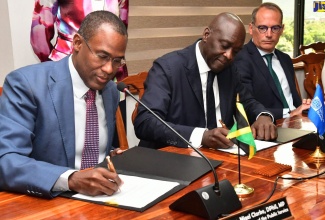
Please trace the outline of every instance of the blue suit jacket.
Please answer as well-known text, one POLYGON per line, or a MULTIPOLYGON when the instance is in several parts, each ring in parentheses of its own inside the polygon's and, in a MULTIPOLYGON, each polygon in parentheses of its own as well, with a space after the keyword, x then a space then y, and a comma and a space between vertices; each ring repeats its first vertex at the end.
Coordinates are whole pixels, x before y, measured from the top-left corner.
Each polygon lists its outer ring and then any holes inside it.
MULTIPOLYGON (((75 167, 75 135, 74 106, 72 82, 68 66, 68 57, 56 62, 47 62, 29 66, 13 71, 6 77, 3 89, 3 94, 0 98, 0 188, 4 190, 13 191, 30 194, 37 196, 51 198, 59 193, 52 193, 51 189, 60 175, 67 170, 75 167)), ((102 91, 102 95, 105 109, 108 129, 108 136, 107 153, 110 151, 115 128, 115 114, 119 100, 119 94, 114 82, 110 81, 102 91)))
MULTIPOLYGON (((241 80, 245 87, 249 89, 255 97, 257 101, 263 104, 273 115, 276 119, 283 118, 283 105, 280 96, 273 79, 269 72, 268 68, 256 47, 252 41, 248 42, 240 52, 236 55, 234 63, 237 67, 238 71, 241 76, 241 80)), ((290 56, 276 49, 275 52, 285 73, 292 95, 294 107, 300 106, 302 102, 295 85, 294 73, 293 65, 290 56)))
MULTIPOLYGON (((145 92, 141 100, 145 104, 185 138, 189 140, 191 133, 195 127, 205 128, 206 124, 202 88, 196 57, 195 52, 195 48, 196 42, 194 44, 182 50, 171 52, 156 60, 150 70, 147 78, 145 82, 145 92)), ((244 89, 243 85, 239 83, 238 74, 233 66, 230 66, 217 74, 219 90, 221 113, 222 119, 229 129, 233 124, 233 119, 235 112, 236 94, 240 94, 241 101, 244 105, 251 123, 254 122, 258 114, 263 111, 267 110, 259 103, 244 89)), ((170 145, 182 147, 188 147, 185 143, 168 128, 155 118, 155 117, 140 105, 134 124, 136 136, 141 140, 139 145, 144 147, 157 148, 170 145)))

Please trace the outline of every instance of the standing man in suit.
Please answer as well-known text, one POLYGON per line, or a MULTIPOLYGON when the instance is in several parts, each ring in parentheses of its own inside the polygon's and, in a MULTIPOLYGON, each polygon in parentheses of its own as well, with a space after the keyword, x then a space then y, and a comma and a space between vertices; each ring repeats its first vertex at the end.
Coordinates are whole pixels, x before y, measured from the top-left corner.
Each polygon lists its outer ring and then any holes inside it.
MULTIPOLYGON (((219 121, 221 118, 229 129, 234 123, 235 106, 237 92, 240 96, 240 100, 244 105, 252 126, 252 131, 256 138, 269 140, 277 137, 277 133, 271 116, 262 105, 255 101, 239 82, 237 71, 234 67, 230 65, 234 57, 241 49, 245 40, 245 28, 239 17, 230 13, 221 13, 215 17, 208 27, 204 28, 203 37, 187 48, 169 53, 155 60, 146 80, 144 94, 141 100, 145 104, 196 147, 204 146, 210 148, 228 148, 234 144, 227 139, 228 129, 222 127, 219 121), (213 89, 212 93, 207 92, 209 81, 213 89), (213 102, 212 111, 209 110, 213 102), (211 75, 214 79, 210 80, 211 75)), ((185 143, 149 112, 140 105, 134 125, 136 135, 141 140, 139 145, 145 147, 158 148, 170 145, 181 147, 187 147, 185 143)))
POLYGON ((256 99, 268 109, 273 114, 276 119, 297 115, 310 106, 310 100, 302 100, 297 91, 295 84, 295 74, 292 62, 290 56, 276 49, 275 48, 283 32, 284 26, 282 22, 283 18, 283 13, 279 6, 273 3, 266 3, 262 4, 252 12, 252 21, 249 25, 249 32, 252 38, 237 55, 234 62, 241 76, 241 80, 245 87, 250 90, 256 99), (270 73, 268 62, 268 58, 270 60, 274 76, 270 73))
POLYGON ((96 164, 104 159, 107 154, 119 153, 121 151, 113 148, 112 141, 115 125, 115 114, 119 101, 119 93, 114 82, 112 81, 118 68, 125 64, 124 58, 127 42, 127 32, 125 26, 117 16, 107 11, 96 11, 87 15, 73 39, 73 54, 59 61, 51 61, 25 67, 16 70, 8 74, 4 82, 3 93, 0 99, 0 189, 12 191, 48 198, 52 198, 58 195, 63 191, 71 190, 88 195, 112 194, 118 190, 121 180, 117 174, 106 169, 100 168, 90 169, 96 164), (89 118, 87 99, 92 97, 94 107, 89 118), (94 154, 87 154, 85 149, 88 142, 92 143, 94 154), (97 138, 87 132, 87 128, 97 134, 97 138), (94 123, 87 127, 88 120, 94 123), (96 159, 88 159, 92 155, 96 159), (80 167, 85 170, 79 171, 80 167))

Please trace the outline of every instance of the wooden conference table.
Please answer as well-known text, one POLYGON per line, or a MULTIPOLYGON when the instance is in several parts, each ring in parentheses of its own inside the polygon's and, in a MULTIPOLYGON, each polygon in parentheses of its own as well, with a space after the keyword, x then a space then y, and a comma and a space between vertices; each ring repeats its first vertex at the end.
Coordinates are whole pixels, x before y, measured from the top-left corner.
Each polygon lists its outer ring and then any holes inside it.
MULTIPOLYGON (((209 173, 182 190, 178 192, 143 212, 142 213, 70 199, 59 197, 49 200, 19 194, 4 192, 0 192, 0 211, 1 219, 113 219, 201 219, 195 216, 170 210, 169 205, 174 201, 186 193, 210 184, 214 181, 213 175, 209 173)), ((267 198, 273 187, 276 176, 270 177, 266 177, 255 173, 254 170, 274 162, 291 165, 293 170, 284 172, 280 174, 295 177, 304 177, 313 175, 317 173, 316 166, 310 158, 311 151, 293 148, 291 142, 258 152, 252 159, 248 160, 247 157, 241 157, 241 182, 255 189, 254 193, 248 197, 241 199, 243 207, 239 212, 254 206, 260 203, 267 198)), ((325 176, 304 181, 284 180, 280 179, 275 192, 269 201, 284 197, 286 197, 290 209, 292 214, 295 219, 325 219, 325 176)), ((237 156, 217 151, 202 148, 202 152, 209 158, 224 161, 221 166, 217 168, 218 180, 227 179, 234 185, 238 183, 238 161, 237 156)), ((307 129, 313 126, 307 117, 296 117, 278 121, 278 125, 284 127, 292 127, 302 129, 307 129)), ((181 149, 167 146, 166 151, 197 156, 197 154, 191 149, 181 149)), ((325 167, 322 163, 318 172, 324 171, 325 167)))

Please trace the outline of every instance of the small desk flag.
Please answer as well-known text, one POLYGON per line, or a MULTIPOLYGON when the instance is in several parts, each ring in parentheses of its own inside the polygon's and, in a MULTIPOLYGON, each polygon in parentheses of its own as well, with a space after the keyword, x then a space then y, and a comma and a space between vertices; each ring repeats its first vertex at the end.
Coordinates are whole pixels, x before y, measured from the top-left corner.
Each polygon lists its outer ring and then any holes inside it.
POLYGON ((316 86, 316 90, 313 98, 311 104, 311 106, 308 112, 308 117, 313 123, 316 126, 318 134, 322 136, 323 135, 325 131, 325 127, 324 110, 325 110, 324 105, 324 95, 321 87, 317 82, 316 86))
POLYGON ((227 138, 231 139, 236 138, 238 142, 238 146, 248 155, 250 160, 255 154, 256 152, 256 147, 253 135, 243 106, 239 101, 238 95, 237 94, 236 111, 236 121, 232 128, 230 130, 227 136, 227 138))

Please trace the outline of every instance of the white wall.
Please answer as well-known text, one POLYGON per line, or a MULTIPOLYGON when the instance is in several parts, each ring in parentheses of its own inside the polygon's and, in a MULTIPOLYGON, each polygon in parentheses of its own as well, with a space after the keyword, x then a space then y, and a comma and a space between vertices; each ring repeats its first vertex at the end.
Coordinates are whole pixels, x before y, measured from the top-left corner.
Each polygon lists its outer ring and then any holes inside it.
POLYGON ((30 44, 30 30, 32 18, 32 15, 34 7, 34 0, 23 0, 25 1, 17 0, 8 0, 8 5, 10 22, 12 43, 14 64, 14 68, 16 68, 39 62, 38 57, 34 54, 30 44))
POLYGON ((35 55, 32 50, 31 46, 29 42, 30 38, 30 29, 34 4, 34 0, 1 0, 0 7, 0 24, 2 33, 0 35, 0 85, 2 85, 5 77, 9 72, 20 67, 31 64, 39 62, 38 58, 35 55))
POLYGON ((4 84, 3 83, 4 78, 6 74, 9 70, 13 69, 13 55, 12 50, 11 33, 10 28, 8 6, 7 1, 0 1, 0 26, 2 30, 2 32, 0 35, 0 85, 4 84))

